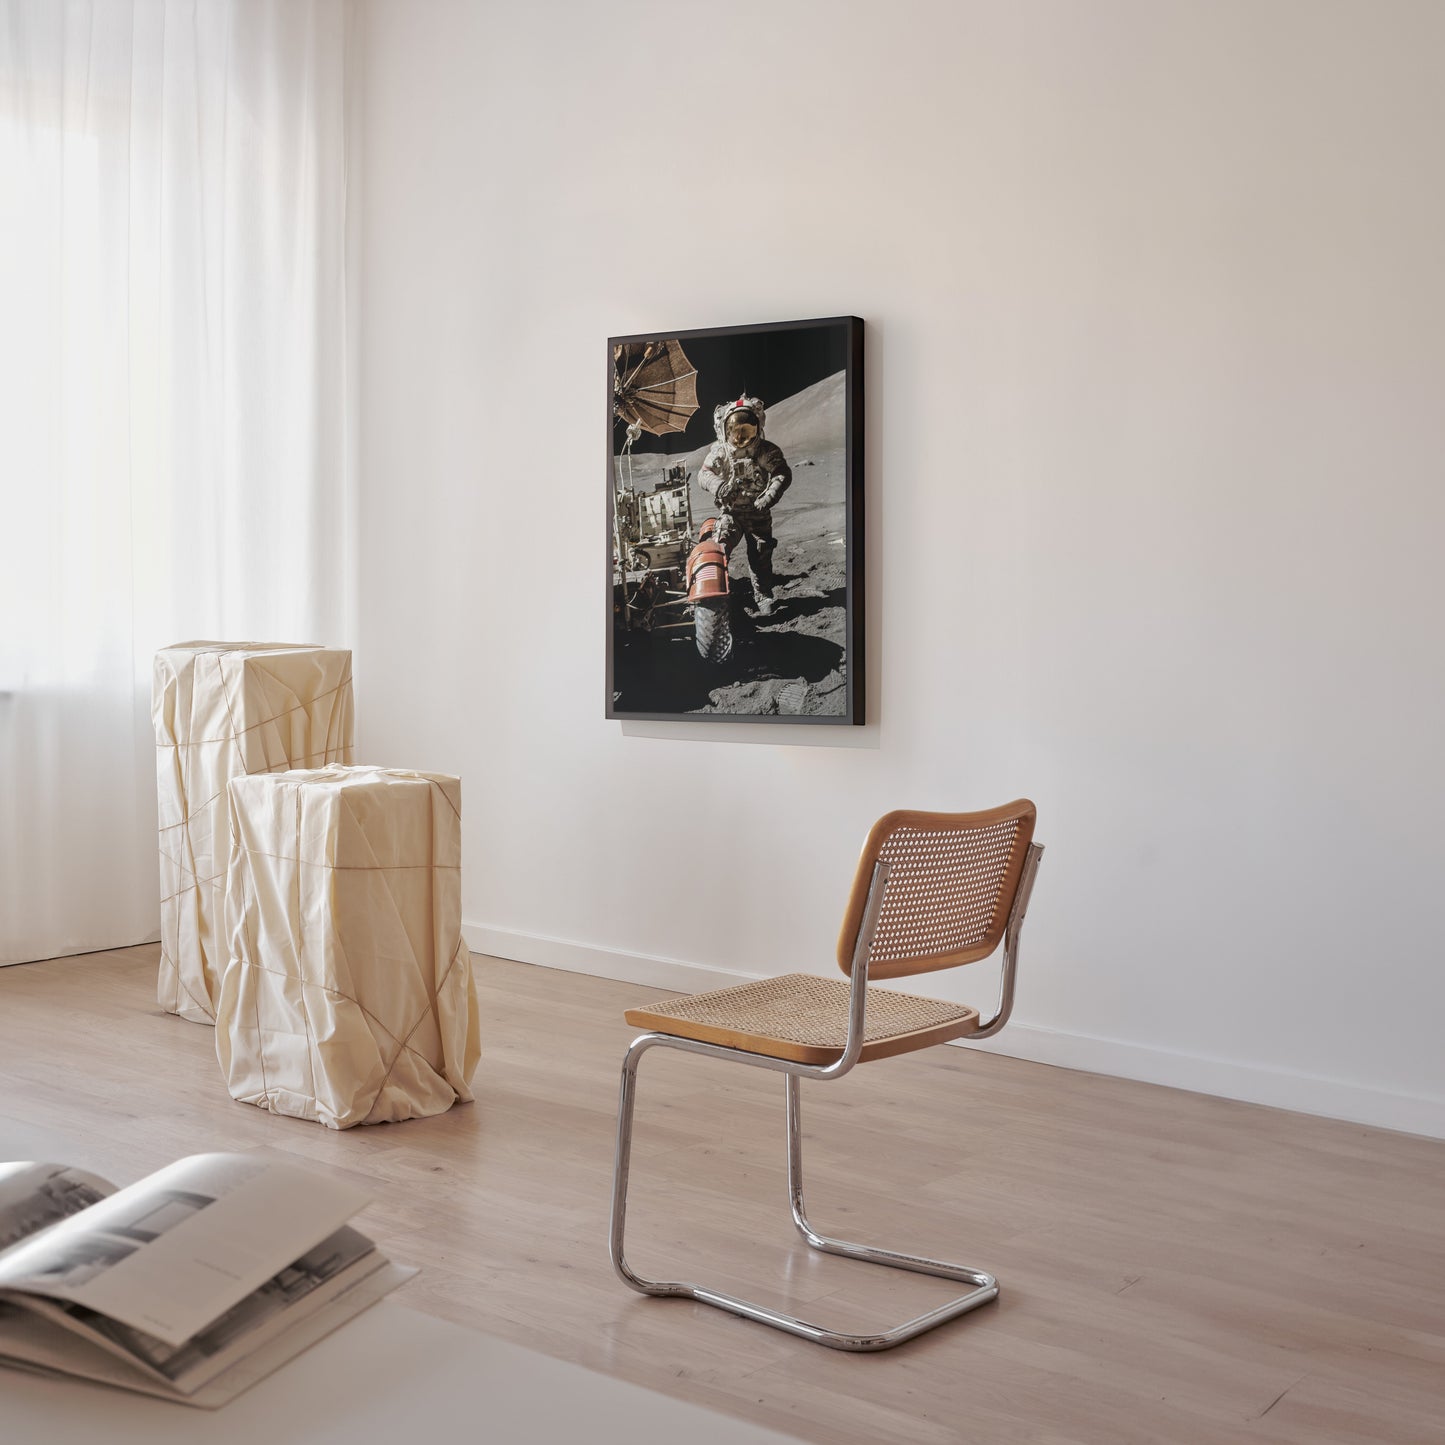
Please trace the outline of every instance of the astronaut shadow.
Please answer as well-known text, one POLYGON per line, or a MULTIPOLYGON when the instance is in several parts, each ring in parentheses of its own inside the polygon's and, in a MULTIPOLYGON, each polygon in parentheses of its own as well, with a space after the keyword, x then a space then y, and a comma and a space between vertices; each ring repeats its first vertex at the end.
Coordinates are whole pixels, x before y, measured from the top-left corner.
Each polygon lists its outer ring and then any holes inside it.
POLYGON ((744 614, 734 620, 734 650, 728 664, 732 674, 730 681, 744 682, 777 679, 800 679, 811 683, 821 681, 842 664, 843 648, 835 642, 806 633, 788 630, 779 625, 805 614, 785 610, 780 603, 768 618, 763 619, 744 614))

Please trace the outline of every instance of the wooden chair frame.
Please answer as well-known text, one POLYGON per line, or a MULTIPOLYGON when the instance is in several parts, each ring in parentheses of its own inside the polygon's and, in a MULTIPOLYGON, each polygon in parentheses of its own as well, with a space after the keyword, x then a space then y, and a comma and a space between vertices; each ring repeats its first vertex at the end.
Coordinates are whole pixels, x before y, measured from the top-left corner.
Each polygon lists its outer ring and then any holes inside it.
MULTIPOLYGON (((610 1234, 610 1255, 616 1272, 629 1287, 648 1295, 689 1298, 838 1350, 866 1353, 889 1349, 997 1298, 999 1286, 992 1274, 971 1267, 828 1237, 813 1230, 806 1214, 802 1181, 801 1081, 837 1079, 852 1069, 863 1053, 870 956, 883 902, 890 864, 877 855, 889 821, 930 815, 892 814, 875 827, 865 848, 854 892, 840 939, 840 966, 845 956, 844 943, 851 937, 849 1006, 846 1043, 839 1057, 827 1065, 808 1064, 659 1032, 642 1033, 629 1047, 622 1066, 610 1234), (853 1259, 961 1281, 973 1286, 968 1292, 931 1311, 893 1327, 864 1333, 840 1332, 698 1284, 649 1280, 630 1268, 624 1253, 625 1218, 639 1062, 654 1047, 672 1048, 787 1074, 788 1185, 793 1223, 811 1248, 853 1259)), ((992 1018, 962 1036, 969 1039, 984 1039, 1002 1030, 1012 1011, 1021 930, 1043 848, 1027 840, 1006 876, 1001 903, 1004 954, 998 1006, 992 1018)), ((974 822, 1012 816, 1008 808, 988 814, 962 815, 974 822)), ((1032 838, 1033 805, 1027 806, 1028 840, 1032 838)), ((984 955, 969 949, 969 958, 955 957, 961 963, 984 955)))

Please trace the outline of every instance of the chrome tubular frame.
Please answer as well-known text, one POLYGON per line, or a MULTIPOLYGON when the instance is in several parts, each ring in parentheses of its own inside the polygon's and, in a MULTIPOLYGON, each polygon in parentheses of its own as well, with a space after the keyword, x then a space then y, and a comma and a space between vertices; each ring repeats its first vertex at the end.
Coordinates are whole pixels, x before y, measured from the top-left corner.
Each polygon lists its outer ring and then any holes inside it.
MULTIPOLYGON (((886 883, 887 863, 876 863, 853 955, 848 1027, 843 1054, 829 1065, 806 1065, 661 1033, 642 1034, 629 1048, 622 1067, 609 1249, 615 1270, 627 1285, 643 1294, 689 1298, 765 1324, 834 1349, 853 1352, 874 1352, 891 1348, 995 1299, 1000 1291, 993 1275, 967 1266, 836 1239, 816 1233, 806 1217, 802 1177, 801 1082, 806 1078, 826 1080, 840 1077, 855 1066, 864 1042, 868 963, 886 883), (967 1282, 972 1290, 922 1315, 890 1329, 865 1333, 838 1332, 785 1313, 692 1283, 654 1281, 641 1276, 628 1265, 624 1251, 625 1221, 638 1067, 642 1055, 654 1047, 665 1047, 746 1064, 787 1074, 788 1186, 793 1222, 806 1242, 816 1250, 866 1262, 967 1282)), ((1000 1005, 994 1018, 967 1037, 986 1037, 1002 1028, 1011 1012, 1018 937, 1041 848, 1031 844, 1025 861, 1005 937, 1005 956, 1000 1005)))
POLYGON ((1043 850, 1041 845, 1031 843, 1026 853, 1005 933, 999 1004, 993 1018, 963 1036, 966 1041, 988 1038, 998 1033, 1008 1021, 1013 1009, 1019 938, 1043 850))

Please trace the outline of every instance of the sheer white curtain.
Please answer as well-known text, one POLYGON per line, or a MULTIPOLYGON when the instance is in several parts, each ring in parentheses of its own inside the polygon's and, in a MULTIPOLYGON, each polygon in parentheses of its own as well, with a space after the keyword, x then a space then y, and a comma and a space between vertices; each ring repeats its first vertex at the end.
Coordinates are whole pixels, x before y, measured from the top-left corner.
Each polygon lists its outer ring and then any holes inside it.
POLYGON ((349 400, 354 393, 347 221, 348 16, 342 0, 0 0, 0 963, 124 945, 155 937, 158 924, 153 740, 149 719, 150 658, 159 645, 196 637, 349 643, 355 495, 349 400))

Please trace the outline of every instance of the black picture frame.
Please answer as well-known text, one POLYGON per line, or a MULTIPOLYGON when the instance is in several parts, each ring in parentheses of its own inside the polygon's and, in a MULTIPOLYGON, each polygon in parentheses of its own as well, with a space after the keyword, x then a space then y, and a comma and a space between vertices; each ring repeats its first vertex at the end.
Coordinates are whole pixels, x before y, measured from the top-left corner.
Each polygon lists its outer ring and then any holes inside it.
POLYGON ((607 353, 607 587, 605 714, 611 720, 756 722, 793 725, 856 726, 865 723, 864 526, 864 322, 853 315, 819 319, 655 332, 609 338, 607 353), (722 554, 707 547, 693 556, 700 536, 726 544, 726 598, 689 599, 689 575, 696 597, 723 584, 722 554), (769 511, 769 487, 786 468, 782 494, 769 511), (757 439, 747 438, 751 414, 763 417, 757 439), (741 446, 722 442, 724 428, 741 446))

